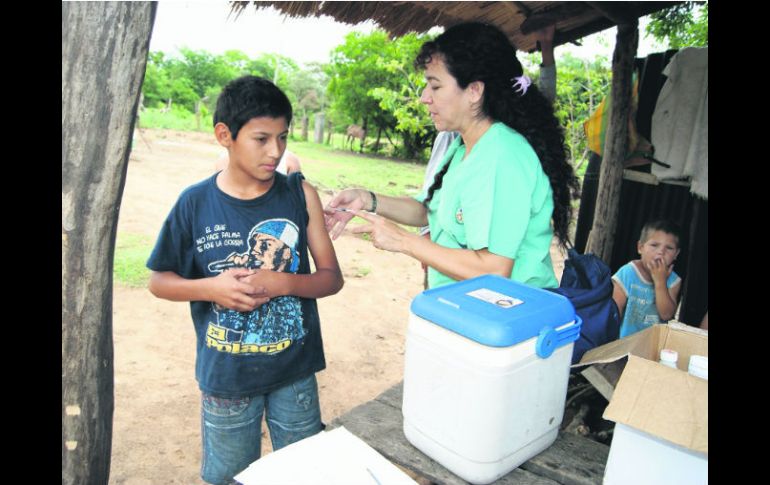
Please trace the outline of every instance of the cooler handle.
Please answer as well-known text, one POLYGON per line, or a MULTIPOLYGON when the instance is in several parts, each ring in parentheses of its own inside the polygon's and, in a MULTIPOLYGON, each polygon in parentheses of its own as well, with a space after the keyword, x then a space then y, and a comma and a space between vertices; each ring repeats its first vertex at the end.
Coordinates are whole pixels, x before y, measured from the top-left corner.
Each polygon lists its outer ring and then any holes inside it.
POLYGON ((536 354, 543 359, 550 357, 554 351, 558 348, 573 342, 579 338, 580 330, 582 324, 582 320, 576 313, 574 323, 563 328, 557 331, 550 327, 544 327, 540 332, 536 344, 536 354))

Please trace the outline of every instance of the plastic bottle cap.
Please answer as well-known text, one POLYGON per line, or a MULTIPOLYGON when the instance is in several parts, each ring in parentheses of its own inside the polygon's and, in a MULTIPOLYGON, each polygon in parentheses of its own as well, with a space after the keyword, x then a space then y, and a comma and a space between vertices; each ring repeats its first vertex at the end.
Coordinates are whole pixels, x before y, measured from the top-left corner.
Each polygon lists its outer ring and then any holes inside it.
POLYGON ((676 364, 678 359, 678 352, 670 349, 662 349, 660 352, 660 363, 666 365, 670 367, 676 368, 676 364))

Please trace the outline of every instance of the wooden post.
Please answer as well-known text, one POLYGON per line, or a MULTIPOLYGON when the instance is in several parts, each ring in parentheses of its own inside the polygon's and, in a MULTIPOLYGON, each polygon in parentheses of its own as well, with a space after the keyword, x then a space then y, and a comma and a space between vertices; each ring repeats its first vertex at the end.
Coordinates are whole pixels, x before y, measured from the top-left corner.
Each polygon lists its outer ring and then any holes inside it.
POLYGON ((309 117, 305 114, 302 118, 301 133, 301 140, 306 141, 308 140, 309 121, 309 117))
POLYGON ((638 38, 638 22, 619 25, 613 57, 613 69, 611 95, 612 99, 612 107, 606 135, 599 180, 599 184, 593 222, 586 252, 592 252, 609 265, 616 231, 623 171, 623 164, 628 148, 628 121, 631 105, 631 98, 633 65, 637 50, 638 38))
POLYGON ((112 286, 113 256, 120 201, 124 185, 132 136, 157 2, 62 2, 62 439, 62 485, 84 484, 107 485, 109 477, 114 399, 112 322, 112 286))
POLYGON ((314 142, 319 144, 323 143, 323 135, 325 120, 325 115, 323 112, 315 113, 314 124, 314 142))

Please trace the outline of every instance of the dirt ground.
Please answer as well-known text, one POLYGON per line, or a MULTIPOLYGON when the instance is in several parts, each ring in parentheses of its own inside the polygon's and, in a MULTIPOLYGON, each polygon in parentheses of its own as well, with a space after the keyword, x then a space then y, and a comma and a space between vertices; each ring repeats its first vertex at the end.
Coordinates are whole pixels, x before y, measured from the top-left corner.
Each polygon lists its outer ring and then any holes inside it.
MULTIPOLYGON (((194 376, 195 338, 188 304, 156 299, 145 289, 132 289, 116 284, 114 295, 115 404, 110 485, 203 484, 198 475, 200 462, 200 395, 194 376)), ((345 287, 336 295, 318 301, 328 368, 318 374, 322 418, 326 422, 371 399, 402 379, 405 333, 411 299, 422 290, 422 273, 419 263, 406 256, 378 250, 367 241, 346 233, 333 243, 345 277, 345 287)), ((211 174, 216 159, 223 152, 211 135, 160 130, 143 130, 141 136, 135 136, 120 212, 118 233, 144 234, 154 240, 162 223, 181 190, 211 174)), ((558 277, 563 267, 563 255, 553 247, 552 254, 558 277)), ((263 424, 263 454, 270 452, 270 443, 263 424)), ((314 161, 301 159, 302 166, 311 167, 314 161)), ((320 190, 322 201, 328 200, 330 193, 320 190)))

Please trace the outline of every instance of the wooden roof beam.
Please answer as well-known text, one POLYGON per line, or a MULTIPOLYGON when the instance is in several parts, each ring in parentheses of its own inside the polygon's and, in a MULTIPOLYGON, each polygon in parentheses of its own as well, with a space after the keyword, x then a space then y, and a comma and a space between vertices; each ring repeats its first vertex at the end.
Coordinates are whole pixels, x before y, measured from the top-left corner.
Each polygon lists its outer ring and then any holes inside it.
POLYGON ((567 2, 556 7, 534 13, 527 18, 520 26, 520 31, 526 35, 530 34, 540 29, 556 23, 561 20, 577 16, 586 12, 586 5, 581 2, 567 2))
POLYGON ((520 12, 525 16, 523 17, 528 18, 532 13, 530 9, 522 2, 514 1, 510 2, 504 2, 507 6, 511 4, 514 8, 514 13, 518 13, 520 12), (515 8, 519 9, 516 12, 515 8))
POLYGON ((554 46, 565 44, 569 42, 576 43, 576 45, 580 45, 576 41, 594 33, 613 27, 614 25, 609 19, 603 18, 598 18, 597 20, 579 27, 565 31, 557 31, 554 37, 554 46))
MULTIPOLYGON (((602 17, 586 25, 565 31, 557 30, 554 36, 554 47, 569 43, 580 46, 582 44, 578 41, 588 35, 613 27, 614 25, 610 20, 602 17)), ((538 51, 538 47, 534 47, 527 52, 534 52, 538 51)))
POLYGON ((585 3, 615 24, 631 24, 637 17, 633 11, 629 11, 628 6, 624 6, 622 2, 605 2, 589 1, 585 3))

